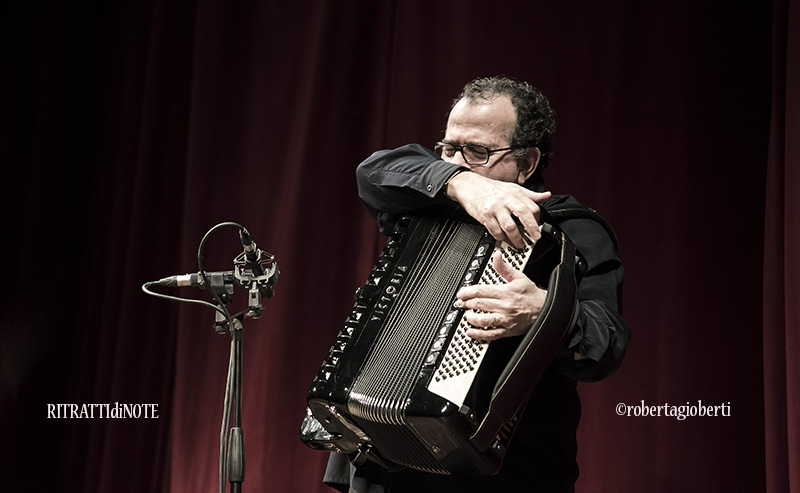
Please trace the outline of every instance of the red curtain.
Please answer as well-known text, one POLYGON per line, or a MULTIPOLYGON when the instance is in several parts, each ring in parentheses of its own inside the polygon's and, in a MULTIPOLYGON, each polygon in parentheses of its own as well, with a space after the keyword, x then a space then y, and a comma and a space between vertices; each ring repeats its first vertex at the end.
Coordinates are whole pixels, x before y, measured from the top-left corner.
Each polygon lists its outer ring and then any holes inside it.
POLYGON ((800 346, 800 256, 800 202, 795 191, 800 189, 800 122, 797 117, 800 113, 800 67, 796 61, 800 51, 800 39, 796 33, 800 18, 797 2, 777 1, 774 7, 772 112, 768 161, 765 231, 764 308, 764 358, 767 492, 800 491, 800 366, 795 355, 800 346))
MULTIPOLYGON (((798 488, 797 378, 798 286, 796 175, 797 110, 795 14, 786 0, 770 2, 521 2, 241 2, 152 0, 140 2, 34 2, 3 7, 2 111, 0 117, 4 242, 8 248, 2 312, 2 457, 4 485, 38 491, 216 491, 219 441, 229 337, 214 333, 212 309, 158 300, 141 293, 142 282, 196 270, 199 239, 216 223, 235 220, 248 228, 259 247, 274 254, 283 273, 261 319, 244 323, 244 421, 247 491, 328 491, 320 482, 327 455, 304 448, 297 438, 308 386, 350 307, 354 290, 363 282, 382 240, 357 197, 353 169, 372 151, 411 142, 431 144, 440 137, 451 98, 474 76, 504 74, 530 81, 548 95, 559 116, 552 163, 545 176, 551 191, 571 194, 600 211, 616 228, 626 269, 624 312, 634 335, 621 371, 601 383, 580 385, 584 413, 579 433, 580 492, 786 491, 798 488), (49 404, 158 404, 157 419, 56 418, 49 404), (728 405, 728 417, 618 416, 616 406, 695 405, 728 405)), ((235 229, 224 228, 210 236, 203 256, 207 270, 229 270, 241 247, 235 229)), ((184 288, 174 294, 207 298, 204 292, 184 288)), ((234 303, 240 308, 247 295, 237 290, 234 303)))

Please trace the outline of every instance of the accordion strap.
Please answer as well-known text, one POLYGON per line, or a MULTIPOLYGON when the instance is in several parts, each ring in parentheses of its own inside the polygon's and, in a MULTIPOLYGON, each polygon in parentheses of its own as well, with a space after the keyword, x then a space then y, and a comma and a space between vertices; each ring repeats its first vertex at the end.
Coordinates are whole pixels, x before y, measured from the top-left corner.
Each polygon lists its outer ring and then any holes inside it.
POLYGON ((557 224, 570 219, 588 219, 596 222, 602 226, 611 239, 617 252, 619 249, 618 238, 610 223, 598 213, 595 209, 581 204, 573 203, 563 203, 545 208, 540 206, 543 221, 553 224, 557 224))

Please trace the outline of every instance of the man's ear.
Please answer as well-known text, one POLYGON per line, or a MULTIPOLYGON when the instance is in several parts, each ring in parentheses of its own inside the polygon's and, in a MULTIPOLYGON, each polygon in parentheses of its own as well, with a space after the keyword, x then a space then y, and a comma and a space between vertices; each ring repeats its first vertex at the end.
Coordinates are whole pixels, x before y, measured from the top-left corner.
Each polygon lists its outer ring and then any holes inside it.
POLYGON ((541 151, 536 147, 532 147, 528 149, 527 153, 518 160, 518 173, 517 180, 520 185, 524 184, 535 172, 541 159, 541 151))

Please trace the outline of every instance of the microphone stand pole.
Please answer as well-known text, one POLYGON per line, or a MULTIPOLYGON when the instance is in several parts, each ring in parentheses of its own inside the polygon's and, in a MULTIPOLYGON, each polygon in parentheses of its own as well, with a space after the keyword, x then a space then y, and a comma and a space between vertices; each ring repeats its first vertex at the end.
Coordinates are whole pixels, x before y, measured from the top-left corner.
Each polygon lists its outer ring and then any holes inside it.
MULTIPOLYGON (((228 459, 227 472, 231 493, 241 493, 245 474, 244 438, 242 426, 242 403, 243 329, 242 317, 234 317, 230 329, 232 341, 233 367, 232 403, 233 407, 232 425, 229 431, 229 435, 227 455, 228 459)), ((249 294, 249 310, 246 316, 256 319, 261 317, 261 291, 263 287, 256 281, 248 282, 249 294)))
MULTIPOLYGON (((271 268, 267 274, 262 265, 261 253, 260 249, 257 253, 257 259, 248 263, 243 254, 233 260, 236 267, 235 276, 243 286, 248 287, 248 300, 249 310, 240 317, 234 317, 230 328, 232 343, 233 368, 231 397, 233 406, 232 426, 229 431, 229 436, 227 454, 227 474, 231 493, 241 493, 245 474, 244 438, 242 426, 242 349, 243 325, 242 318, 246 317, 256 319, 261 318, 262 314, 261 296, 271 297, 273 293, 272 285, 276 281, 279 274, 276 264, 271 264, 271 268), (243 266, 249 266, 251 270, 257 264, 259 276, 249 277, 243 275, 243 266)), ((269 262, 274 261, 270 255, 269 262)))
MULTIPOLYGON (((229 330, 231 337, 231 362, 226 401, 229 397, 233 410, 231 418, 223 425, 229 426, 227 434, 227 449, 225 449, 225 462, 220 466, 227 466, 227 470, 220 470, 227 475, 231 493, 241 493, 245 472, 244 439, 242 425, 242 413, 243 323, 244 313, 228 319, 218 311, 215 324, 217 332, 223 333, 229 330)), ((233 292, 233 281, 225 278, 223 274, 213 273, 208 278, 207 288, 218 297, 220 303, 227 306, 232 300, 233 292)), ((261 306, 259 292, 253 293, 259 287, 254 283, 250 283, 250 308, 246 315, 259 319, 261 306)), ((224 481, 220 477, 220 492, 225 490, 224 481)))
POLYGON ((245 472, 244 439, 242 426, 242 346, 243 324, 239 318, 234 318, 231 330, 233 359, 234 359, 233 380, 232 398, 233 409, 232 424, 230 431, 228 445, 228 468, 227 472, 231 493, 241 493, 245 472))

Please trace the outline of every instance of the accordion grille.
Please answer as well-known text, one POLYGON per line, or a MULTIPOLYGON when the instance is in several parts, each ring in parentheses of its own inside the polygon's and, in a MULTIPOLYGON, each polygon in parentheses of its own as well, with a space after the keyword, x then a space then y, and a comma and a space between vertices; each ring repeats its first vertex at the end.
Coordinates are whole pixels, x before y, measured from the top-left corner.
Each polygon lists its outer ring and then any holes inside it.
POLYGON ((348 408, 354 415, 374 422, 395 425, 405 424, 404 411, 410 394, 415 384, 428 348, 436 334, 438 326, 448 309, 460 284, 476 246, 484 231, 481 226, 457 221, 443 221, 431 230, 403 284, 379 334, 349 395, 348 408))

